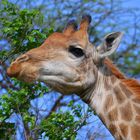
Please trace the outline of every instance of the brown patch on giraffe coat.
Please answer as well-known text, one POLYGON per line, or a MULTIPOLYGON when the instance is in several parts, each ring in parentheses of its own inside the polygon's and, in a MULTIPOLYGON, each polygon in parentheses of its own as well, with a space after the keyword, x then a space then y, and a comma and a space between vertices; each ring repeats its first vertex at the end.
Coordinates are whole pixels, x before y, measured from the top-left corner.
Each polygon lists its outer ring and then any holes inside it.
POLYGON ((113 96, 112 95, 108 95, 106 98, 104 105, 104 110, 105 112, 109 110, 109 108, 113 106, 113 96))
POLYGON ((128 104, 125 104, 125 106, 120 107, 121 117, 123 120, 130 121, 132 119, 133 111, 132 113, 132 108, 130 103, 126 103, 128 104))
POLYGON ((137 121, 140 125, 140 116, 136 116, 135 121, 136 119, 136 123, 137 121))
POLYGON ((138 115, 139 113, 140 115, 140 107, 139 107, 135 105, 133 105, 138 115))
POLYGON ((125 97, 119 87, 114 87, 115 96, 119 104, 121 104, 125 99, 125 97))
POLYGON ((118 112, 117 108, 112 109, 110 112, 109 112, 107 116, 109 117, 107 118, 111 121, 115 121, 118 120, 118 112))
POLYGON ((122 136, 121 136, 118 134, 116 134, 115 137, 116 140, 123 140, 122 136))
POLYGON ((124 137, 127 138, 128 130, 128 126, 122 123, 119 125, 119 127, 121 132, 124 137))
POLYGON ((110 90, 109 79, 107 78, 105 78, 104 87, 106 91, 110 90))
POLYGON ((116 78, 113 74, 111 77, 111 81, 113 85, 116 81, 116 78))
POLYGON ((108 128, 112 133, 113 134, 115 134, 117 131, 117 129, 115 125, 114 124, 110 124, 108 128))
POLYGON ((135 98, 132 100, 136 103, 140 104, 140 99, 139 98, 135 98))
POLYGON ((131 91, 127 89, 124 84, 120 83, 121 90, 125 93, 125 94, 128 98, 133 94, 130 92, 131 91))
POLYGON ((131 127, 131 132, 132 138, 130 139, 135 140, 139 140, 140 138, 140 126, 136 125, 135 125, 131 127))

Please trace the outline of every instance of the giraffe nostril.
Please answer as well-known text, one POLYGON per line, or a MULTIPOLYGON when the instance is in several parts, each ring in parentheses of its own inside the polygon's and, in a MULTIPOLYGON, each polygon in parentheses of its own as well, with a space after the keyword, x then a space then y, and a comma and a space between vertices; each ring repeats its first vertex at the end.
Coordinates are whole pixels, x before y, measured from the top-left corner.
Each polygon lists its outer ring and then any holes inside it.
POLYGON ((29 56, 27 55, 23 55, 19 57, 16 59, 16 62, 24 62, 28 60, 29 58, 29 56))

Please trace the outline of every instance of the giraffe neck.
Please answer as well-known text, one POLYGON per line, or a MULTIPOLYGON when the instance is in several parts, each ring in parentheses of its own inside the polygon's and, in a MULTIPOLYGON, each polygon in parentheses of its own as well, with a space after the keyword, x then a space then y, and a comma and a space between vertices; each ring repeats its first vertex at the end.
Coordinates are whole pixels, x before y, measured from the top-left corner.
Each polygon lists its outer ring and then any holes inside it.
POLYGON ((83 100, 89 104, 93 110, 95 110, 97 114, 100 118, 102 121, 110 131, 114 137, 118 140, 122 139, 133 140, 138 140, 140 137, 140 99, 137 99, 131 91, 117 78, 108 71, 105 73, 103 72, 107 70, 104 68, 98 71, 98 78, 94 89, 90 88, 92 89, 83 97, 83 100))

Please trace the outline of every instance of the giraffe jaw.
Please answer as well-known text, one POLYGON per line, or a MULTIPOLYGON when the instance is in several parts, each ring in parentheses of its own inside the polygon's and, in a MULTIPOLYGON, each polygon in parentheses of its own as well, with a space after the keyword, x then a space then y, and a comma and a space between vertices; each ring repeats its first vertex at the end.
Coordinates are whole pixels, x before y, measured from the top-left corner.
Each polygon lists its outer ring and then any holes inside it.
POLYGON ((41 69, 40 70, 40 75, 39 75, 37 80, 44 82, 50 87, 55 90, 64 94, 71 94, 77 92, 77 91, 82 85, 81 81, 80 80, 79 75, 77 75, 70 73, 71 74, 67 73, 68 74, 64 73, 61 73, 61 69, 59 72, 58 68, 55 73, 55 71, 51 71, 47 69, 43 69, 45 68, 41 69))
POLYGON ((76 93, 80 86, 81 88, 82 84, 80 81, 70 82, 66 82, 64 78, 60 76, 44 75, 42 76, 40 76, 38 80, 44 82, 50 87, 55 90, 62 93, 63 94, 69 94, 76 93))

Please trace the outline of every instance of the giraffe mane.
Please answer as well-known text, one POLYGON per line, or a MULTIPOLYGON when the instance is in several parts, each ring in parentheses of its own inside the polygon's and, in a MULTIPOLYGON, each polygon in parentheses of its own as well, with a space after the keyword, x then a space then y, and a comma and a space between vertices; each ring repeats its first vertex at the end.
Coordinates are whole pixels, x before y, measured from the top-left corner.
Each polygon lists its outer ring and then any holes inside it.
POLYGON ((140 99, 140 82, 134 79, 128 78, 125 76, 123 74, 112 62, 110 59, 106 58, 104 61, 104 64, 111 70, 112 74, 116 76, 117 78, 121 80, 122 83, 126 85, 128 89, 132 91, 132 93, 136 95, 137 97, 138 95, 140 99))

